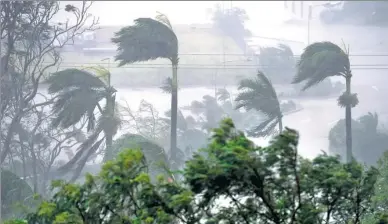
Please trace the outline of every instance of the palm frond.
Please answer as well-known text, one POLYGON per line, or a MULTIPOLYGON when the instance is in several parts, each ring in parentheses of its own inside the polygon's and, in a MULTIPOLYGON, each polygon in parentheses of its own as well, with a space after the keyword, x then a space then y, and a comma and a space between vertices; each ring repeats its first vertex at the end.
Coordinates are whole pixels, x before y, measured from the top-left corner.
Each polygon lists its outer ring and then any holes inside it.
POLYGON ((90 135, 89 135, 87 139, 78 147, 77 152, 70 161, 69 161, 64 165, 58 168, 57 171, 58 175, 63 175, 73 170, 77 163, 88 154, 90 154, 88 150, 89 149, 93 146, 96 142, 102 131, 103 130, 99 129, 95 131, 90 135))
POLYGON ((306 81, 306 83, 302 90, 305 90, 319 83, 325 79, 330 76, 336 76, 344 74, 350 70, 350 63, 348 55, 338 46, 330 42, 319 42, 310 45, 305 48, 297 65, 297 73, 294 78, 293 82, 294 84, 306 81))
POLYGON ((240 91, 235 100, 236 102, 236 109, 244 108, 247 110, 253 109, 266 115, 267 116, 271 117, 277 114, 281 113, 280 107, 280 103, 278 99, 277 95, 269 79, 259 70, 256 79, 246 79, 241 81, 238 88, 240 91))
POLYGON ((225 88, 221 88, 223 89, 218 89, 216 93, 217 99, 218 100, 222 102, 224 102, 229 99, 231 99, 231 95, 227 89, 225 88))
POLYGON ((86 163, 91 156, 95 153, 96 153, 105 139, 104 137, 93 144, 87 151, 84 156, 79 159, 76 167, 74 171, 73 175, 71 179, 71 182, 74 182, 80 176, 81 172, 85 166, 86 163))
POLYGON ((158 21, 169 27, 172 31, 173 30, 172 27, 172 26, 169 19, 168 18, 165 14, 158 12, 157 11, 157 16, 155 17, 157 21, 158 21))
POLYGON ((49 85, 48 91, 51 95, 68 89, 75 88, 82 88, 80 89, 89 88, 87 89, 94 88, 103 88, 107 85, 103 82, 97 77, 88 71, 84 70, 76 69, 72 68, 70 69, 66 69, 55 73, 50 76, 46 81, 49 85))
POLYGON ((105 96, 105 90, 91 89, 73 89, 66 92, 62 92, 58 95, 57 99, 54 104, 52 109, 56 116, 53 120, 52 125, 56 127, 60 126, 64 128, 67 128, 79 122, 85 115, 88 119, 88 131, 92 129, 94 126, 93 122, 95 122, 94 111, 98 104, 105 96))
POLYGON ((112 42, 116 44, 118 48, 118 53, 114 59, 119 62, 119 66, 136 62, 153 60, 159 58, 165 58, 174 61, 178 59, 178 39, 171 27, 171 25, 166 17, 162 15, 159 15, 156 20, 149 18, 137 18, 134 25, 125 27, 115 34, 115 38, 112 38, 112 42))
POLYGON ((90 67, 85 67, 84 70, 88 70, 92 71, 95 75, 97 77, 101 80, 104 80, 106 84, 108 84, 109 76, 110 78, 111 74, 109 70, 101 66, 94 66, 90 67))
POLYGON ((248 136, 253 137, 266 137, 271 136, 277 133, 277 132, 276 128, 279 122, 279 117, 273 116, 272 117, 268 117, 262 122, 257 126, 247 131, 248 136))

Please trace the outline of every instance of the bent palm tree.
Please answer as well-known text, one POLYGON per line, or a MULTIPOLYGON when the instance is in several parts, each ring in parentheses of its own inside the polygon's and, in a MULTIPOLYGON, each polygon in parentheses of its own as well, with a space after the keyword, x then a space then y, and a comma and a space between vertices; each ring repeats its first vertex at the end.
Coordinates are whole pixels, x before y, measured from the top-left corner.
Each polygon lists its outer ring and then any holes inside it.
POLYGON ((252 129, 248 131, 248 135, 256 137, 263 136, 263 137, 273 135, 276 131, 276 126, 278 126, 279 132, 282 132, 283 128, 282 118, 283 116, 281 109, 280 102, 278 98, 275 90, 272 84, 268 78, 259 70, 256 79, 245 79, 241 81, 238 90, 241 91, 238 95, 235 100, 237 104, 236 109, 243 108, 248 111, 253 109, 265 115, 266 119, 257 126, 252 129))
POLYGON ((348 52, 348 50, 344 51, 338 46, 330 42, 318 42, 307 46, 301 56, 300 60, 297 65, 297 72, 294 78, 293 84, 300 83, 306 80, 306 82, 302 90, 305 90, 321 82, 331 76, 341 76, 345 78, 346 84, 346 91, 339 97, 338 102, 339 106, 345 107, 346 139, 346 158, 349 163, 352 157, 352 132, 351 123, 352 119, 351 112, 351 108, 356 106, 358 103, 357 94, 351 94, 351 82, 352 72, 350 68, 350 62, 348 52))
POLYGON ((177 83, 177 72, 179 60, 178 53, 178 40, 176 35, 173 30, 170 22, 166 16, 159 13, 156 19, 146 18, 137 18, 134 25, 125 27, 115 34, 115 38, 112 38, 112 42, 118 45, 118 53, 115 58, 115 60, 120 62, 119 66, 132 63, 153 60, 160 58, 168 59, 172 65, 172 79, 171 102, 172 119, 171 126, 171 140, 170 145, 172 154, 176 153, 177 137, 177 114, 178 106, 177 83))
POLYGON ((60 173, 65 173, 76 165, 76 170, 73 176, 72 180, 76 179, 82 170, 89 157, 97 151, 104 140, 106 144, 106 148, 104 160, 112 159, 111 147, 113 139, 120 125, 120 119, 117 112, 115 99, 117 91, 110 84, 110 73, 106 69, 93 67, 84 69, 67 69, 53 74, 47 81, 49 85, 49 93, 58 95, 52 110, 57 115, 53 122, 53 126, 60 126, 63 128, 68 128, 79 123, 82 119, 87 119, 87 131, 91 133, 87 139, 82 143, 76 155, 65 165, 59 168, 60 173), (100 105, 101 101, 105 101, 105 106, 103 109, 100 105), (101 133, 105 134, 101 139, 100 136, 101 133), (97 121, 96 116, 100 115, 97 121))

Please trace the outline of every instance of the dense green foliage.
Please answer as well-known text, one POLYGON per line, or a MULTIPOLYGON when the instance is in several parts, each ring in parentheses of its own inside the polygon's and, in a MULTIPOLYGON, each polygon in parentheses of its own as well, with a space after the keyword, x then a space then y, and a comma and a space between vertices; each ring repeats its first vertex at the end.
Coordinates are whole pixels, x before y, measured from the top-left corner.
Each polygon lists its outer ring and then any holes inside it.
POLYGON ((215 129, 209 146, 201 150, 206 156, 195 154, 193 158, 187 162, 183 172, 184 182, 172 182, 160 177, 157 182, 151 182, 146 170, 143 154, 138 150, 124 150, 114 161, 108 161, 98 176, 88 175, 84 184, 78 185, 56 181, 53 185, 57 192, 52 198, 42 203, 38 211, 28 216, 28 224, 70 223, 156 223, 160 224, 179 223, 240 223, 329 223, 329 220, 338 223, 360 223, 364 217, 373 215, 372 199, 378 171, 374 168, 366 168, 354 161, 346 164, 341 163, 338 158, 323 154, 312 160, 299 157, 297 149, 299 135, 295 130, 287 129, 273 140, 268 147, 257 147, 240 132, 235 129, 231 119, 225 119, 219 128, 215 129))
POLYGON ((115 140, 112 146, 113 155, 116 157, 118 154, 126 149, 139 149, 143 154, 151 176, 156 177, 158 173, 163 173, 163 169, 169 167, 164 167, 169 165, 168 156, 164 149, 156 144, 145 138, 143 136, 137 135, 126 134, 115 140))

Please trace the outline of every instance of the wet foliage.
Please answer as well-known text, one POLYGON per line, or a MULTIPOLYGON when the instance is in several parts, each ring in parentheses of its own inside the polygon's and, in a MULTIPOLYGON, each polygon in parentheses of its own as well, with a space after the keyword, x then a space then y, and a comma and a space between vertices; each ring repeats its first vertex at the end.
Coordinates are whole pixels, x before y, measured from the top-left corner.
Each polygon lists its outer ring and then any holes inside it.
POLYGON ((210 144, 201 150, 208 155, 195 154, 182 171, 184 179, 181 183, 160 176, 156 182, 151 182, 141 150, 129 149, 121 152, 115 160, 107 162, 98 176, 87 175, 85 184, 80 185, 56 181, 52 184, 57 193, 49 200, 42 203, 38 211, 28 216, 28 223, 109 223, 200 223, 204 221, 208 223, 327 223, 332 220, 338 223, 361 223, 362 219, 368 215, 373 215, 372 203, 373 191, 377 178, 377 168, 366 168, 354 161, 347 164, 341 163, 338 158, 323 154, 312 160, 301 158, 297 150, 299 136, 296 131, 286 128, 284 132, 274 138, 268 147, 255 146, 243 133, 236 130, 231 120, 227 119, 222 122, 220 127, 213 130, 210 144))

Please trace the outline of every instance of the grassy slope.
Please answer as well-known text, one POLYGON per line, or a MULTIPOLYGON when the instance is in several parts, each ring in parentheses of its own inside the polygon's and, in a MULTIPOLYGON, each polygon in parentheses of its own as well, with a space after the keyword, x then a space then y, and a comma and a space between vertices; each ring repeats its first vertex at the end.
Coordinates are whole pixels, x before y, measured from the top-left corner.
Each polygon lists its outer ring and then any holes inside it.
MULTIPOLYGON (((248 75, 254 71, 252 62, 245 61, 245 57, 241 56, 243 53, 230 38, 224 37, 224 45, 222 36, 209 25, 175 25, 174 29, 178 36, 180 43, 180 61, 179 80, 181 85, 214 85, 214 78, 217 73, 217 84, 221 85, 234 84, 239 77, 248 75), (226 67, 235 67, 232 69, 223 69, 222 61, 224 60, 222 46, 225 45, 225 54, 240 54, 238 55, 225 55, 226 67), (220 54, 218 55, 184 55, 186 54, 220 54), (249 68, 242 69, 238 67, 245 67, 246 64, 249 68)), ((153 61, 129 65, 124 68, 117 68, 117 64, 113 62, 112 56, 110 67, 113 77, 113 84, 118 85, 143 86, 160 86, 165 78, 171 75, 171 69, 168 61, 161 59, 153 61)), ((108 61, 101 62, 102 59, 109 57, 104 55, 96 56, 85 55, 75 52, 63 52, 63 62, 61 68, 75 67, 102 64, 108 68, 108 61)), ((101 38, 103 43, 98 46, 102 48, 115 46, 109 43, 109 39, 119 27, 112 27, 108 29, 105 28, 100 30, 97 35, 99 39, 101 38)))

